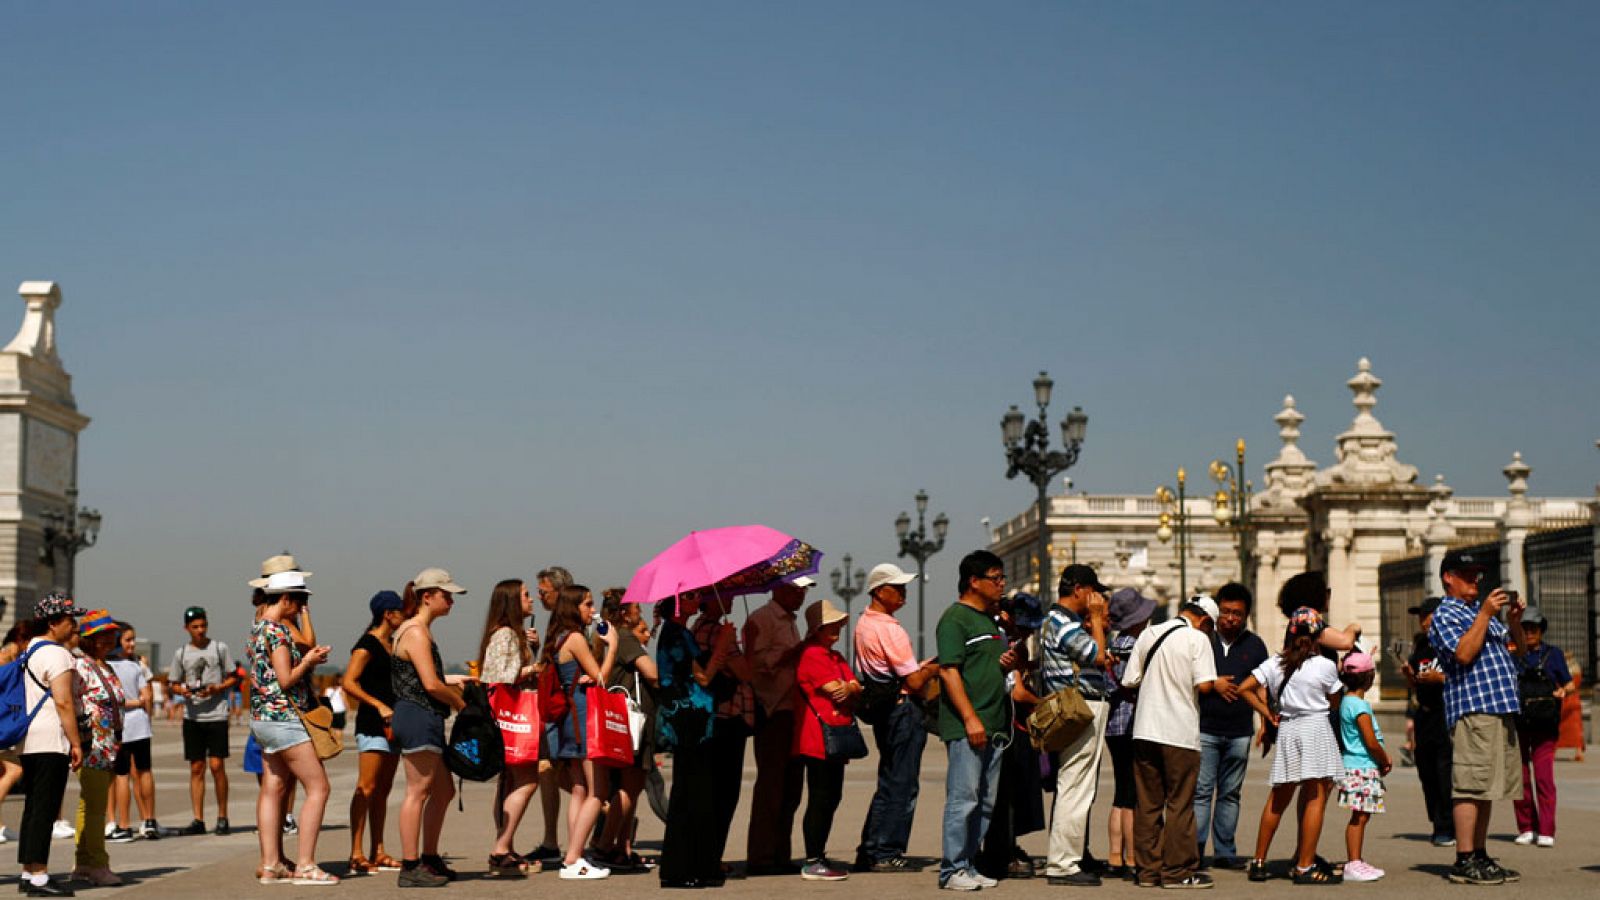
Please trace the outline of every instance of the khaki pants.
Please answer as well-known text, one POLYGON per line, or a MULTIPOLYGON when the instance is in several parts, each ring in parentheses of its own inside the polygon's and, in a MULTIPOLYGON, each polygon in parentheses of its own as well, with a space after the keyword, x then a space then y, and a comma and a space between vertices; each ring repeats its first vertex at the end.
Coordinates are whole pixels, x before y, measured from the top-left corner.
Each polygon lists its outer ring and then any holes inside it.
POLYGON ((109 856, 106 849, 104 828, 106 821, 109 793, 113 778, 113 772, 84 766, 79 770, 80 794, 76 823, 76 867, 80 869, 109 868, 109 856))
POLYGON ((1452 793, 1454 799, 1484 801, 1521 799, 1522 791, 1522 761, 1514 715, 1472 713, 1459 717, 1452 730, 1453 753, 1452 764, 1452 793))
POLYGON ((1137 794, 1134 816, 1134 853, 1140 884, 1180 882, 1192 875, 1198 864, 1194 799, 1201 758, 1201 752, 1143 740, 1134 740, 1134 772, 1137 794))
POLYGON ((1093 720, 1076 739, 1059 753, 1055 795, 1047 857, 1047 875, 1059 876, 1075 874, 1085 853, 1085 841, 1091 810, 1095 797, 1108 717, 1109 704, 1103 700, 1085 700, 1093 715, 1093 720))

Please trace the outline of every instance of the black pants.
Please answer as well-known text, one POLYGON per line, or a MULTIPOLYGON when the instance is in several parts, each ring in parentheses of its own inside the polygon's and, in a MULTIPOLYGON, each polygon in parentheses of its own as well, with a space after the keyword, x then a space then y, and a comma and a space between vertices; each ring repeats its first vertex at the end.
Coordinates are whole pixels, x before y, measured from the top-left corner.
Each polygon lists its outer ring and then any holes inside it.
POLYGON ((735 812, 740 798, 745 757, 750 730, 742 718, 717 717, 714 722, 712 738, 708 750, 714 767, 712 773, 711 800, 714 816, 711 835, 719 864, 723 857, 735 812))
POLYGON ((18 861, 21 865, 47 865, 54 822, 61 807, 69 776, 69 755, 62 753, 29 753, 20 756, 23 769, 22 784, 25 791, 25 801, 19 828, 18 861))
POLYGON ((807 800, 802 825, 806 860, 811 861, 825 857, 834 817, 841 800, 846 763, 806 757, 804 761, 806 777, 807 800))
POLYGON ((713 804, 705 801, 712 791, 714 764, 709 745, 684 749, 673 754, 672 781, 663 845, 658 868, 659 879, 664 883, 682 882, 691 880, 708 881, 721 876, 720 848, 714 845, 715 818, 713 804))
POLYGON ((1424 795, 1426 809, 1434 835, 1454 835, 1452 792, 1452 770, 1453 746, 1444 711, 1419 710, 1414 720, 1416 746, 1415 760, 1424 795))
POLYGON ((757 774, 752 793, 747 848, 747 862, 752 868, 790 863, 792 830, 804 783, 804 767, 801 759, 794 756, 792 747, 796 719, 794 710, 784 710, 770 714, 758 713, 756 733, 753 740, 757 774))

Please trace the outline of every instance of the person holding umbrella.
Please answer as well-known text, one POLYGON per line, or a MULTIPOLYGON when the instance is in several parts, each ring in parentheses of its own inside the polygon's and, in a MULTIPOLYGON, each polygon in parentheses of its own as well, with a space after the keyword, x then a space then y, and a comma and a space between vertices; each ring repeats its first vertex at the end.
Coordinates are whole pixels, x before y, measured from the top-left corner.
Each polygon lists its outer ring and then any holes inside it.
POLYGON ((656 652, 659 685, 657 712, 659 749, 673 754, 673 778, 658 874, 662 888, 692 888, 721 887, 724 881, 718 844, 714 841, 715 815, 712 804, 705 801, 712 791, 713 761, 711 755, 714 704, 708 685, 725 664, 732 632, 723 632, 706 663, 700 663, 701 650, 685 623, 698 611, 698 599, 693 594, 665 599, 656 604, 656 615, 662 621, 656 652))

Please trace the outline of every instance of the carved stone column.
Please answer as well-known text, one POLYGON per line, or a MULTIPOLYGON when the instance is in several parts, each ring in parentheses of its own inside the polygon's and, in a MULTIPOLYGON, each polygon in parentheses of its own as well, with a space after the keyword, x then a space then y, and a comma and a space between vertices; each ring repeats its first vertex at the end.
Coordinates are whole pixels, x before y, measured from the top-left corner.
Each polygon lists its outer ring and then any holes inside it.
MULTIPOLYGON (((0 623, 10 624, 19 614, 30 615, 33 603, 63 575, 42 562, 43 512, 67 509, 78 483, 77 436, 91 421, 77 411, 69 376, 58 356, 54 316, 63 299, 59 288, 54 282, 25 282, 18 288, 26 307, 18 334, 0 352, 0 593, 6 601, 0 623)), ((58 555, 57 565, 70 565, 58 555)))
POLYGON ((1514 452, 1512 461, 1502 471, 1508 482, 1509 499, 1501 527, 1502 552, 1501 557, 1501 582, 1506 588, 1527 594, 1526 569, 1524 561, 1524 545, 1532 523, 1532 512, 1527 497, 1528 484, 1527 479, 1532 470, 1523 460, 1520 452, 1514 452))

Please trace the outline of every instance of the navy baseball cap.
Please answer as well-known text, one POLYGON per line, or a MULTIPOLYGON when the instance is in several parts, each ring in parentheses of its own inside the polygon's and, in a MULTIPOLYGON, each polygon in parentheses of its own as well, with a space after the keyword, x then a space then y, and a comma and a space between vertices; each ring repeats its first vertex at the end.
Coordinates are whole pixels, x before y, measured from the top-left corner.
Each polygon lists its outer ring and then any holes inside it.
POLYGON ((383 590, 374 594, 369 603, 370 611, 374 614, 391 610, 401 610, 403 606, 402 598, 395 592, 391 590, 383 590))

